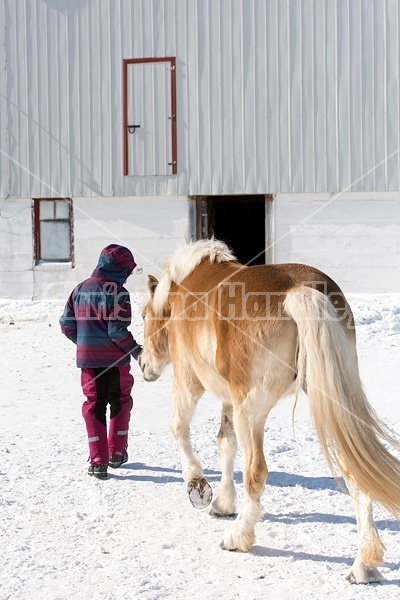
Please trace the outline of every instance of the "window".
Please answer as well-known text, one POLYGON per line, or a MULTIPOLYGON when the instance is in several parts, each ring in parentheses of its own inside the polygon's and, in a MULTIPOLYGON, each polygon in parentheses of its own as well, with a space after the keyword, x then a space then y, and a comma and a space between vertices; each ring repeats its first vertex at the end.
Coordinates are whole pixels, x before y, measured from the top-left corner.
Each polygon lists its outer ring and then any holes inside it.
POLYGON ((72 207, 72 200, 67 198, 59 199, 34 199, 34 255, 36 264, 47 262, 71 262, 73 265, 73 230, 72 207))

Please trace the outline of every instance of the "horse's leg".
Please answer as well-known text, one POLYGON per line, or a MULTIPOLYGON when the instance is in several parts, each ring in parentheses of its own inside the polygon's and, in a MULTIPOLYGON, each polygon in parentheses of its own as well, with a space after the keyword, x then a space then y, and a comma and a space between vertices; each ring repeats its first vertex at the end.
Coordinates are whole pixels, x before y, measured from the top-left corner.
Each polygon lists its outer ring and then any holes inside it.
POLYGON ((235 550, 246 551, 250 549, 255 539, 255 526, 263 514, 263 508, 260 501, 268 471, 263 451, 264 427, 271 405, 266 404, 265 397, 265 391, 259 390, 248 395, 244 400, 237 402, 233 401, 233 416, 234 426, 240 447, 243 453, 244 465, 243 472, 245 492, 243 501, 237 517, 232 526, 225 531, 222 547, 227 550, 235 550))
POLYGON ((213 502, 210 514, 216 516, 226 516, 234 514, 236 502, 236 495, 233 476, 234 474, 234 463, 237 451, 237 444, 236 435, 233 426, 233 410, 232 405, 224 403, 222 409, 221 424, 217 439, 218 448, 220 453, 222 465, 222 476, 218 491, 218 496, 213 502))
POLYGON ((372 504, 370 498, 357 487, 351 477, 346 477, 346 481, 349 492, 354 502, 355 508, 358 531, 358 552, 350 572, 347 578, 351 583, 362 584, 376 582, 384 579, 376 567, 383 562, 384 546, 381 541, 373 519, 372 504))
POLYGON ((204 508, 211 502, 212 494, 211 488, 204 476, 202 467, 194 452, 190 439, 190 422, 192 418, 198 402, 204 391, 204 389, 200 382, 194 374, 186 371, 183 375, 176 368, 173 380, 173 400, 174 408, 170 428, 177 444, 181 460, 183 477, 188 486, 189 497, 193 505, 199 508, 204 508))
POLYGON ((173 379, 173 414, 170 425, 170 430, 176 441, 181 460, 183 477, 186 483, 189 481, 203 476, 203 470, 201 465, 193 450, 190 440, 190 423, 199 399, 203 393, 204 389, 201 384, 193 374, 188 374, 184 377, 176 372, 173 379))

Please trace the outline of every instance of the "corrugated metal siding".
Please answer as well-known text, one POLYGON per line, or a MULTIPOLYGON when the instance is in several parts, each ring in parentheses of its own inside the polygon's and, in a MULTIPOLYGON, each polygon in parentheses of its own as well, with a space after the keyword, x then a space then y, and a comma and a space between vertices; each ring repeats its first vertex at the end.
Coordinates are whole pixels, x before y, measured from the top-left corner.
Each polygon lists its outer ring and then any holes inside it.
POLYGON ((208 194, 399 190, 400 13, 398 0, 181 0, 101 0, 0 0, 1 194, 21 197, 180 194, 208 194), (178 175, 174 176, 123 177, 122 133, 122 58, 177 56, 178 175))
POLYGON ((8 146, 7 123, 6 112, 7 114, 7 103, 6 94, 7 86, 6 55, 4 43, 1 43, 1 39, 4 38, 4 22, 5 24, 4 4, 0 2, 0 87, 0 197, 6 197, 9 191, 9 180, 8 176, 9 160, 7 153, 8 146))

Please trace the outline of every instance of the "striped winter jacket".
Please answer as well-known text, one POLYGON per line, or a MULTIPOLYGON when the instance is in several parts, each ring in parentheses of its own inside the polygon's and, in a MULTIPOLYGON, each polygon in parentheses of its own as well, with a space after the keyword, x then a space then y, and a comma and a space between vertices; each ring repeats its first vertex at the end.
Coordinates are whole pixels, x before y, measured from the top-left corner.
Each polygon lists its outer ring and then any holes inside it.
POLYGON ((77 345, 76 361, 79 368, 89 368, 129 365, 131 354, 138 345, 128 329, 131 323, 131 309, 129 292, 122 285, 134 269, 136 264, 130 250, 122 246, 113 244, 105 247, 100 256, 98 264, 91 277, 76 286, 68 300, 60 320, 61 329, 64 334, 77 345))

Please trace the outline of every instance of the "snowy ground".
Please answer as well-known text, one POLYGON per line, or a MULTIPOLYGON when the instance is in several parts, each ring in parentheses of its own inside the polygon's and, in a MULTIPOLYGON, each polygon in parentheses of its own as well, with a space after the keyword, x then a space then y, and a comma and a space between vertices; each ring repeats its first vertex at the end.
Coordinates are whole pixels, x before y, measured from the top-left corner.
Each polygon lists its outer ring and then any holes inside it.
MULTIPOLYGON (((375 517, 387 551, 382 571, 386 579, 381 585, 351 586, 345 579, 356 553, 356 524, 350 499, 338 488, 324 462, 310 422, 305 398, 296 410, 294 434, 291 425, 292 398, 286 399, 277 406, 267 423, 266 452, 270 474, 263 499, 266 513, 256 530, 256 543, 248 554, 224 552, 219 546, 228 519, 219 520, 193 508, 187 499, 176 449, 167 427, 171 413, 171 374, 169 370, 157 383, 143 383, 137 364, 133 366, 135 382, 128 465, 111 473, 107 481, 94 480, 86 475, 87 441, 80 411, 82 399, 72 344, 60 335, 57 320, 62 308, 61 302, 35 303, 0 301, 0 430, 1 434, 0 511, 0 600, 50 600, 215 599, 273 600, 376 599, 388 600, 400 598, 400 525, 378 508, 375 517)), ((400 433, 400 395, 398 381, 400 350, 400 295, 351 297, 358 324, 360 368, 369 398, 386 423, 400 433)), ((211 484, 216 490, 220 469, 215 440, 219 426, 219 402, 207 395, 201 401, 193 425, 193 439, 211 484)), ((243 493, 239 455, 236 474, 239 499, 243 493)), ((132 330, 141 339, 141 320, 137 313, 132 330)))

